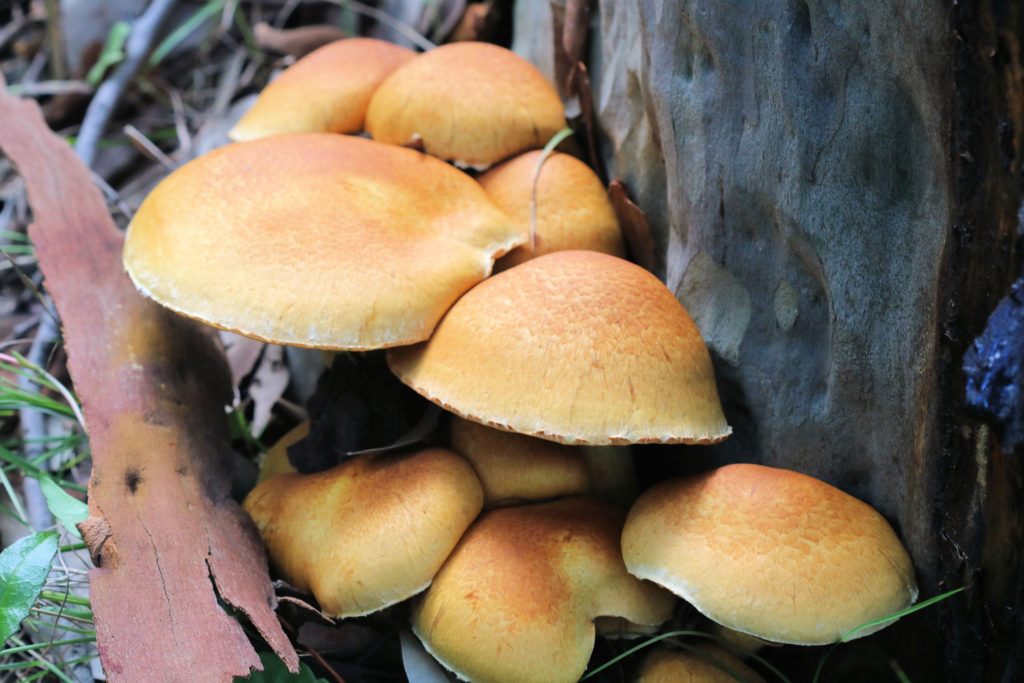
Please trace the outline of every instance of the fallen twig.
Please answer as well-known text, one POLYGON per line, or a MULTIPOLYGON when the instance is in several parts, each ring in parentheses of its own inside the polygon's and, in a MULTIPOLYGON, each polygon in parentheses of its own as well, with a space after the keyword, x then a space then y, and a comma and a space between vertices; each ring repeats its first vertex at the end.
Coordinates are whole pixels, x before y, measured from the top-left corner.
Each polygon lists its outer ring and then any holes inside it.
POLYGON ((91 166, 96 154, 98 143, 123 92, 142 64, 153 44, 157 31, 177 0, 153 0, 142 15, 135 20, 124 48, 125 57, 111 76, 99 86, 85 114, 75 146, 75 150, 86 165, 91 166))

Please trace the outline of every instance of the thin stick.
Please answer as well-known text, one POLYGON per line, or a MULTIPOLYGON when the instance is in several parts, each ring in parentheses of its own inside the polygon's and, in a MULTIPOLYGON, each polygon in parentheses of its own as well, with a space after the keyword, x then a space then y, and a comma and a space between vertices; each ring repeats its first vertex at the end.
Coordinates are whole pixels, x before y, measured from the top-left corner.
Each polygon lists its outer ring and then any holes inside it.
POLYGON ((127 124, 123 127, 123 131, 136 146, 141 151, 152 160, 156 161, 170 170, 174 170, 176 165, 172 160, 140 131, 134 125, 127 124))
POLYGON ((93 92, 93 87, 85 81, 75 80, 47 80, 30 83, 19 83, 8 86, 8 93, 24 96, 40 96, 66 94, 88 94, 93 92))
POLYGON ((171 88, 169 91, 170 99, 174 113, 175 127, 179 143, 179 150, 186 156, 192 147, 192 139, 188 129, 184 111, 184 104, 181 95, 177 89, 171 88))
POLYGON ((29 19, 16 3, 12 9, 12 19, 5 25, 0 27, 0 49, 5 48, 10 41, 29 23, 29 19))
POLYGON ((46 20, 45 19, 46 31, 50 49, 50 70, 55 80, 64 80, 67 75, 67 68, 65 62, 63 33, 62 35, 60 4, 59 0, 45 0, 46 20))
POLYGON ((142 64, 154 41, 156 32, 175 4, 176 0, 152 0, 145 12, 136 19, 125 45, 125 57, 111 77, 100 85, 87 110, 75 146, 76 151, 86 164, 91 166, 96 154, 98 143, 123 92, 142 64))
MULTIPOLYGON (((25 457, 31 461, 45 453, 45 446, 42 440, 46 434, 46 418, 42 411, 29 408, 19 410, 19 418, 24 440, 25 457)), ((35 530, 40 531, 53 525, 53 518, 41 489, 39 480, 33 477, 26 477, 23 481, 22 489, 25 500, 29 524, 35 530)), ((28 359, 40 368, 45 363, 49 348, 58 336, 57 324, 52 315, 43 315, 28 353, 28 359)), ((34 383, 26 374, 18 374, 18 387, 25 391, 35 391, 34 383)))

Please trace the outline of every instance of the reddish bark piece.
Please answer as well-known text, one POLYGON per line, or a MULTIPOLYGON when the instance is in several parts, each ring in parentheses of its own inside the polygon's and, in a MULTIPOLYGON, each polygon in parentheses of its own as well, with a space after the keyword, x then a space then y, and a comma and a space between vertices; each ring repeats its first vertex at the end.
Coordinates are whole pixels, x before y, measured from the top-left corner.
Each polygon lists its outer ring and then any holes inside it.
POLYGON ((230 398, 228 369, 207 331, 139 296, 121 266, 122 238, 88 172, 69 146, 47 128, 36 104, 0 93, 0 147, 19 169, 26 183, 36 223, 29 229, 47 285, 63 321, 71 376, 83 405, 95 465, 89 488, 90 521, 84 529, 99 567, 90 572, 91 597, 102 664, 110 680, 226 680, 262 667, 239 622, 225 611, 219 601, 241 611, 294 672, 298 669, 297 657, 274 615, 275 601, 262 548, 247 517, 228 495, 230 454, 222 405, 230 398))

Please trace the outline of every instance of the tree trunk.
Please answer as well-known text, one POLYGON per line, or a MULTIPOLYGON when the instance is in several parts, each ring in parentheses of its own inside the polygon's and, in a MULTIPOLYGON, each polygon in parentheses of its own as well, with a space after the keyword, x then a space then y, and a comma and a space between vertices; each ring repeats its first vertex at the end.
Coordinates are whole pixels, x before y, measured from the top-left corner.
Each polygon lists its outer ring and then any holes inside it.
MULTIPOLYGON (((893 523, 915 561, 924 599, 960 585, 967 591, 873 638, 877 665, 888 671, 890 656, 914 680, 1004 680, 1018 671, 1022 630, 1017 587, 1021 572, 1023 451, 1005 452, 990 424, 964 410, 963 356, 1015 279, 1020 267, 1021 136, 1024 126, 1021 8, 1009 0, 875 2, 645 0, 601 3, 593 8, 588 66, 604 164, 611 177, 621 177, 651 223, 660 259, 657 272, 687 307, 711 348, 733 437, 717 447, 679 452, 678 471, 744 460, 795 469, 825 480, 877 507, 893 523)), ((563 9, 556 2, 519 1, 515 49, 556 76, 563 9)))

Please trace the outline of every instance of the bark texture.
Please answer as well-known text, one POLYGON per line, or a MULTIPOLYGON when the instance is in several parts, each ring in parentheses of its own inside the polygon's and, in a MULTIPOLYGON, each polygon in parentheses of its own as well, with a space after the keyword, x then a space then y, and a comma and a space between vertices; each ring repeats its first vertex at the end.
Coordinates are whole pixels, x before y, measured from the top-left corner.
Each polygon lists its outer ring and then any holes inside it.
MULTIPOLYGON (((734 437, 698 457, 701 464, 751 461, 798 470, 823 479, 872 504, 892 522, 913 556, 924 598, 964 584, 969 590, 913 624, 918 631, 903 658, 923 677, 956 671, 975 680, 997 680, 1017 667, 1020 621, 1013 619, 1022 535, 1020 454, 1004 453, 986 423, 963 410, 962 356, 1018 273, 1021 249, 1016 219, 1021 197, 1020 137, 1022 128, 1021 12, 1013 2, 906 0, 896 3, 781 0, 753 3, 642 0, 638 3, 600 2, 594 6, 588 68, 608 176, 621 178, 650 221, 658 247, 656 272, 688 307, 712 351, 734 437)), ((559 36, 517 33, 516 49, 541 65, 558 63, 559 36)), ((518 16, 566 13, 558 4, 519 2, 518 16)))
POLYGON ((95 613, 96 639, 104 671, 109 681, 229 681, 263 667, 240 621, 229 610, 245 618, 294 672, 299 660, 275 616, 276 599, 269 579, 264 551, 250 520, 229 496, 230 450, 222 406, 230 399, 228 366, 207 330, 140 296, 120 265, 123 239, 87 169, 64 140, 48 129, 36 104, 4 93, 0 78, 0 147, 22 173, 35 219, 29 232, 49 291, 62 319, 70 373, 83 408, 94 463, 89 488, 89 519, 80 527, 97 567, 89 572, 91 605, 95 613))

